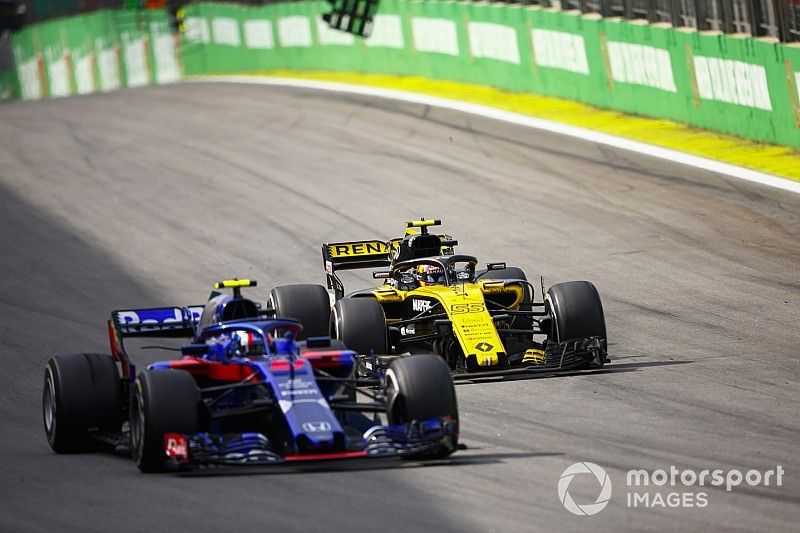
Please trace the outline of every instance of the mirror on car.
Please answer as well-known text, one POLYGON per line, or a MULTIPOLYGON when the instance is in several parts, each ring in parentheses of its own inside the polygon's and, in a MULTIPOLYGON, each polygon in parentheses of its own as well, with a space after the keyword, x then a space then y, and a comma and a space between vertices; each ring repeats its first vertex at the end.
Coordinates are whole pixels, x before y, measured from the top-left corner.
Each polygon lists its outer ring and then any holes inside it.
POLYGON ((416 279, 413 274, 405 273, 401 274, 401 275, 399 280, 401 284, 406 285, 411 285, 415 283, 416 279))
POLYGON ((375 279, 388 279, 390 276, 390 272, 388 271, 373 271, 372 276, 375 279))
POLYGON ((188 344, 181 347, 181 354, 184 356, 193 356, 198 357, 207 354, 209 350, 209 346, 206 344, 188 344))
POLYGON ((456 274, 456 278, 461 281, 468 280, 470 276, 469 272, 463 271, 456 274))
POLYGON ((487 270, 502 270, 506 269, 506 263, 504 262, 497 262, 495 263, 487 263, 487 270))

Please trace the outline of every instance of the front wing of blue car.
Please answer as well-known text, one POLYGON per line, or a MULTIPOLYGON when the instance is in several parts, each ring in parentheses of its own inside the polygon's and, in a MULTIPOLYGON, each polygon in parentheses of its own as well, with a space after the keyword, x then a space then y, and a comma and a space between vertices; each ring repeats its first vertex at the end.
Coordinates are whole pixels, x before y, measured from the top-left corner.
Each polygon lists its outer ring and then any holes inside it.
POLYGON ((307 454, 295 453, 284 455, 277 453, 267 436, 255 432, 220 435, 201 433, 189 435, 170 433, 164 434, 164 447, 169 467, 180 468, 208 465, 260 465, 293 462, 378 457, 424 458, 429 455, 436 455, 444 449, 455 451, 457 439, 457 425, 452 418, 446 417, 412 422, 408 424, 373 426, 363 434, 359 442, 355 442, 346 450, 307 454))

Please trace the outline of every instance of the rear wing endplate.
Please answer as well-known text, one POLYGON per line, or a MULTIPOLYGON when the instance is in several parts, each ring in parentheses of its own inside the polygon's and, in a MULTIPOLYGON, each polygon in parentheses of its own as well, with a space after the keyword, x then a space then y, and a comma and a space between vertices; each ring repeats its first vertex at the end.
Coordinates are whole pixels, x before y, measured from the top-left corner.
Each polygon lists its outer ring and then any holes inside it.
POLYGON ((344 288, 343 284, 336 274, 337 271, 359 269, 390 267, 393 250, 396 246, 396 241, 366 240, 364 241, 353 241, 333 243, 323 243, 322 248, 323 261, 326 274, 328 289, 334 289, 337 301, 344 296, 344 288))
POLYGON ((201 316, 204 306, 190 306, 186 307, 169 307, 123 310, 113 311, 108 322, 108 330, 111 353, 114 360, 120 363, 123 377, 128 380, 132 380, 135 376, 135 370, 124 348, 123 339, 130 337, 192 337, 201 316))
POLYGON ((169 307, 127 310, 119 310, 112 312, 112 321, 122 337, 192 337, 203 310, 205 306, 190 306, 188 307, 169 307))

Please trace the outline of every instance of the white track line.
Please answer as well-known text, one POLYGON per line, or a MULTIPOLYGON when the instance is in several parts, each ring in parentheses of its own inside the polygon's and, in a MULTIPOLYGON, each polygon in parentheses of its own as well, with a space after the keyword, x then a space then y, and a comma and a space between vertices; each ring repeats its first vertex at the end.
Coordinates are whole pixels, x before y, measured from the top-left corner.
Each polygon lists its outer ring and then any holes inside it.
POLYGON ((760 172, 754 170, 632 140, 583 128, 481 105, 405 91, 314 80, 261 76, 234 75, 236 76, 212 76, 188 77, 185 81, 202 82, 219 82, 287 86, 357 94, 392 99, 450 109, 559 134, 566 135, 588 141, 638 153, 760 184, 800 194, 800 182, 760 172))

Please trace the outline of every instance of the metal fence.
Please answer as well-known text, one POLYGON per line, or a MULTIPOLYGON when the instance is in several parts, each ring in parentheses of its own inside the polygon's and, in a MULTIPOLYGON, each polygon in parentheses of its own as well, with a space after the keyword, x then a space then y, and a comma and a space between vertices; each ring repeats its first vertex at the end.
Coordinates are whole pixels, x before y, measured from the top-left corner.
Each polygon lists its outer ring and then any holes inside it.
POLYGON ((620 17, 628 19, 645 19, 652 23, 663 22, 678 27, 692 27, 701 31, 712 30, 728 33, 745 34, 758 37, 772 37, 784 41, 800 41, 800 0, 528 0, 528 3, 538 4, 568 10, 578 10, 585 13, 597 13, 605 17, 620 17))
MULTIPOLYGON (((620 17, 628 19, 644 19, 653 23, 662 22, 678 27, 693 27, 701 31, 712 30, 728 33, 746 34, 758 37, 772 37, 784 41, 800 41, 800 0, 504 0, 510 2, 521 2, 525 4, 535 4, 567 10, 578 10, 584 13, 597 13, 605 17, 620 17)), ((18 0, 28 5, 26 23, 105 8, 132 7, 167 7, 173 12, 189 0, 18 0)), ((237 0, 238 4, 263 4, 286 0, 237 0)))

